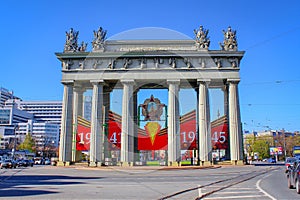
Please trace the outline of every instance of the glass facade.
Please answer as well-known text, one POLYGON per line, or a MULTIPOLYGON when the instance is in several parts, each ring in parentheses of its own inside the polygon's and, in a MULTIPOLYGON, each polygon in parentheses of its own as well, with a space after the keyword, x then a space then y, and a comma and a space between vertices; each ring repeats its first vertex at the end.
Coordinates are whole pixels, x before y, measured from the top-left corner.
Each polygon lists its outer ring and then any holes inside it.
POLYGON ((6 125, 10 124, 10 114, 11 110, 9 109, 0 109, 0 124, 2 125, 6 125))

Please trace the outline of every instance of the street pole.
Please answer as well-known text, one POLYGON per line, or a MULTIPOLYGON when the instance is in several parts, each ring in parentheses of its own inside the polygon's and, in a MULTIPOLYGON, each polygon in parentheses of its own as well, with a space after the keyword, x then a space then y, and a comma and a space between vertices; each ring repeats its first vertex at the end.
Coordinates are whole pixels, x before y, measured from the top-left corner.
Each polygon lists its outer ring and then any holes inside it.
POLYGON ((14 160, 16 148, 16 130, 18 129, 18 125, 15 125, 14 130, 14 148, 12 150, 12 157, 14 160))
POLYGON ((286 139, 285 130, 283 129, 284 143, 284 160, 286 160, 286 139))

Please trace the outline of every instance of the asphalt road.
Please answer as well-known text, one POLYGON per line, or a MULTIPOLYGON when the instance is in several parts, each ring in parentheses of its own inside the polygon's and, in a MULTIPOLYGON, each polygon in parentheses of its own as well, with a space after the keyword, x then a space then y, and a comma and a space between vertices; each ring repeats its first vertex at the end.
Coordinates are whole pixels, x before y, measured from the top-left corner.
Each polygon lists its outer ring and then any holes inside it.
POLYGON ((145 167, 141 168, 96 168, 72 167, 68 168, 48 166, 37 166, 25 168, 9 169, 0 169, 0 198, 7 199, 132 199, 196 199, 200 196, 206 199, 300 199, 300 195, 296 194, 295 189, 288 189, 283 166, 273 166, 241 166, 239 167, 227 166, 217 168, 195 169, 177 169, 167 170, 160 168, 149 168, 145 167))

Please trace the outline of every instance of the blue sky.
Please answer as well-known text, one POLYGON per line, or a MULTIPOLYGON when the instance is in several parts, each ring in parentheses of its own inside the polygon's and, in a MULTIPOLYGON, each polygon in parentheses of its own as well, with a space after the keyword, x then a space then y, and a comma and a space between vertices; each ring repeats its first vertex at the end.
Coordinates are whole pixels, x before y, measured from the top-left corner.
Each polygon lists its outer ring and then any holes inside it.
POLYGON ((238 48, 246 52, 241 64, 241 81, 239 85, 242 120, 245 129, 249 130, 274 129, 284 128, 290 131, 300 130, 300 96, 299 92, 300 76, 300 70, 298 58, 300 57, 300 2, 296 0, 278 1, 267 0, 263 1, 254 0, 250 1, 227 0, 195 1, 156 1, 75 1, 31 1, 6 1, 1 3, 0 10, 1 71, 0 86, 13 90, 16 95, 26 100, 62 100, 63 87, 60 82, 61 76, 61 64, 55 57, 54 52, 62 52, 65 40, 65 32, 72 27, 79 32, 79 41, 91 42, 93 38, 93 31, 101 26, 108 31, 108 37, 130 29, 145 27, 160 27, 175 30, 193 38, 194 36, 193 30, 202 25, 208 30, 211 41, 210 50, 219 49, 218 43, 223 40, 222 30, 231 25, 233 29, 237 30, 238 48))

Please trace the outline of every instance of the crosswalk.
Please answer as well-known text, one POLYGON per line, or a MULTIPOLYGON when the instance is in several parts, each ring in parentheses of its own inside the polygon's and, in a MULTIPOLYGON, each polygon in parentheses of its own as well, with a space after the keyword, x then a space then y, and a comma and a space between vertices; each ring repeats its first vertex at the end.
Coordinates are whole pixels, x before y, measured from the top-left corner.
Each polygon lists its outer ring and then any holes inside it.
MULTIPOLYGON (((212 194, 207 197, 203 198, 203 200, 207 200, 228 199, 241 199, 239 200, 246 199, 253 199, 268 200, 273 199, 273 198, 269 196, 262 191, 261 191, 257 188, 253 186, 251 187, 241 187, 235 186, 237 187, 231 187, 218 192, 214 194, 212 194)), ((205 194, 205 190, 201 192, 204 192, 205 194)))

